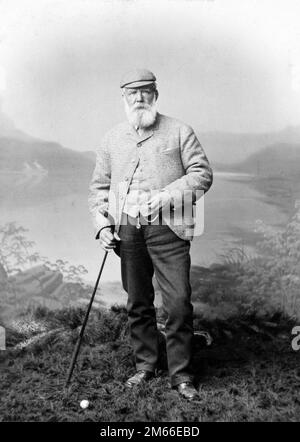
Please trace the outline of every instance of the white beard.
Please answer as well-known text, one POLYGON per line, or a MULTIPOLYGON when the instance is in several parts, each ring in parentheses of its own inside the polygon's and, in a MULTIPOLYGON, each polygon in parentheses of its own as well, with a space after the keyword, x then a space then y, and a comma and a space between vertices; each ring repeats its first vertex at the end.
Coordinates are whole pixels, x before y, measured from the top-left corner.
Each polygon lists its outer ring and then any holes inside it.
POLYGON ((156 119, 157 113, 156 105, 155 101, 150 105, 143 103, 138 103, 130 107, 124 98, 125 110, 129 123, 134 127, 142 128, 147 128, 153 125, 156 119), (139 108, 135 108, 136 105, 139 108))

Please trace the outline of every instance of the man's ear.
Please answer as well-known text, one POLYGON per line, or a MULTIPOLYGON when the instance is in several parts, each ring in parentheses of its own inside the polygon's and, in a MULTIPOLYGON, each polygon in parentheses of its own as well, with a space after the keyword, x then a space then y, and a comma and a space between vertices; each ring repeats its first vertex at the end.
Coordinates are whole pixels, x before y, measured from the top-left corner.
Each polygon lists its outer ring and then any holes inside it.
POLYGON ((159 93, 157 89, 156 89, 155 93, 156 99, 157 101, 159 94, 159 93))

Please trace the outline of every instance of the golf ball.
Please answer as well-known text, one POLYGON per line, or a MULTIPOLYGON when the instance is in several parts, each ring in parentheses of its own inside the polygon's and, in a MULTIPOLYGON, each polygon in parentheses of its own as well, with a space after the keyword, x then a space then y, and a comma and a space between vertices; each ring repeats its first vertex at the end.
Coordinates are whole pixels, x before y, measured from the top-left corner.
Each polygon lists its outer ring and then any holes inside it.
POLYGON ((83 410, 84 409, 88 408, 89 404, 89 401, 87 400, 83 400, 80 402, 80 406, 83 410))

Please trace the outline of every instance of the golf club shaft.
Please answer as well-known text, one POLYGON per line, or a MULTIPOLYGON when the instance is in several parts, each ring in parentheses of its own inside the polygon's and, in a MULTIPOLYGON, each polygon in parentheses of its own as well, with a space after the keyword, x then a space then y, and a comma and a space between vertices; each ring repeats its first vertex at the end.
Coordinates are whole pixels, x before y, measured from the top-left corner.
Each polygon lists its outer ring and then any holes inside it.
POLYGON ((100 270, 98 276, 87 310, 84 319, 79 335, 76 345, 73 352, 72 358, 69 369, 67 378, 65 386, 66 385, 67 387, 71 379, 76 362, 77 358, 80 348, 82 340, 83 335, 85 330, 89 315, 94 299, 98 286, 103 269, 108 253, 108 251, 105 251, 105 252, 100 270))

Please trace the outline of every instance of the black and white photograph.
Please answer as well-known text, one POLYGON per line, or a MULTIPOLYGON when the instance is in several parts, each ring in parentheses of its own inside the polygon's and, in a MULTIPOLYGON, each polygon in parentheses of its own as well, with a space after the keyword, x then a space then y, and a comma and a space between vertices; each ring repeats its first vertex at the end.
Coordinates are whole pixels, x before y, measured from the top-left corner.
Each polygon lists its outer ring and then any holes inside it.
POLYGON ((200 436, 202 422, 300 422, 300 3, 294 0, 0 0, 0 422, 95 422, 98 437, 200 436), (144 424, 143 435, 128 423, 144 424))

